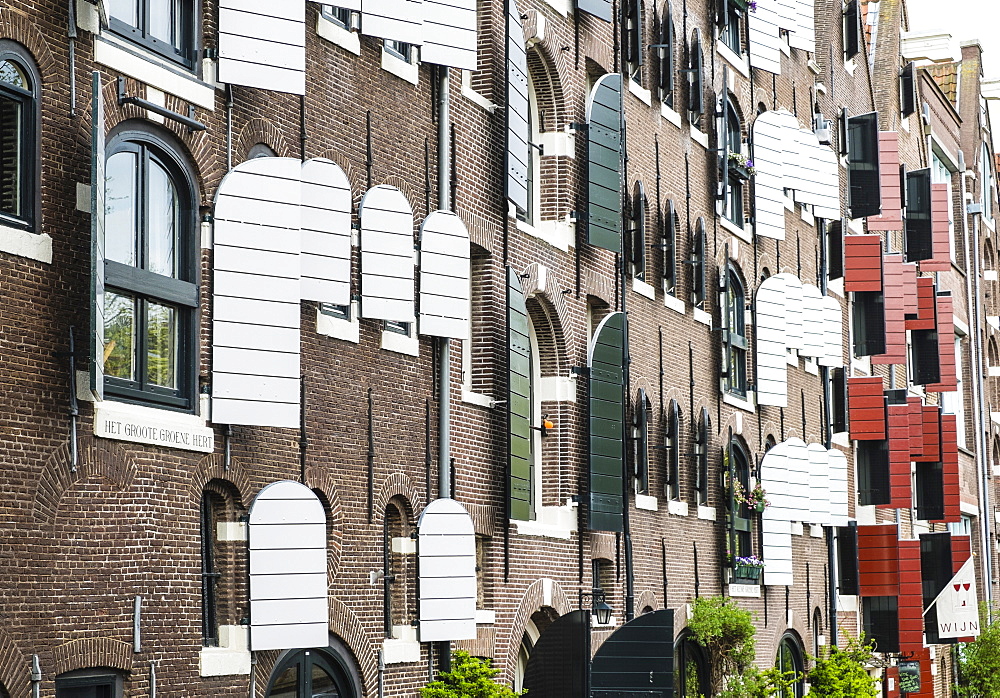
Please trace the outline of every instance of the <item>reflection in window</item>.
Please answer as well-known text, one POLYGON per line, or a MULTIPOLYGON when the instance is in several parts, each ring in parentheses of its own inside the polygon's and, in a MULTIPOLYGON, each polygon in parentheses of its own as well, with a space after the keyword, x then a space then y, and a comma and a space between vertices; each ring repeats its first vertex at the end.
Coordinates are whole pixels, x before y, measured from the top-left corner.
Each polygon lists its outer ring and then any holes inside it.
POLYGON ((24 67, 11 56, 6 57, 0 52, 0 135, 0 221, 20 227, 30 227, 34 218, 34 166, 36 96, 32 80, 24 67))
POLYGON ((782 689, 780 693, 780 698, 802 698, 804 688, 804 681, 800 678, 804 669, 801 651, 793 637, 786 635, 780 642, 774 667, 787 679, 796 678, 795 683, 790 687, 782 689))
POLYGON ((111 27, 115 32, 158 53, 190 67, 193 63, 193 0, 109 0, 108 11, 111 27))
POLYGON ((724 311, 726 315, 724 324, 726 360, 725 388, 728 392, 744 397, 747 392, 747 373, 746 360, 747 346, 745 324, 745 299, 742 283, 735 269, 730 268, 725 272, 728 276, 726 290, 724 311))

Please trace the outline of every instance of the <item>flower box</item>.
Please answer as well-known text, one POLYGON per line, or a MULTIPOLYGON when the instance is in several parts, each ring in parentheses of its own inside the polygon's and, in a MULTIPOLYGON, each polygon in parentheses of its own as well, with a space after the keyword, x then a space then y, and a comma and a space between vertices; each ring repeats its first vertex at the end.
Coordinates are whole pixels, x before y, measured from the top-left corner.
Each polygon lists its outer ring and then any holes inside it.
POLYGON ((754 584, 759 583, 763 570, 761 566, 742 564, 737 563, 735 567, 734 576, 737 580, 746 580, 754 584))

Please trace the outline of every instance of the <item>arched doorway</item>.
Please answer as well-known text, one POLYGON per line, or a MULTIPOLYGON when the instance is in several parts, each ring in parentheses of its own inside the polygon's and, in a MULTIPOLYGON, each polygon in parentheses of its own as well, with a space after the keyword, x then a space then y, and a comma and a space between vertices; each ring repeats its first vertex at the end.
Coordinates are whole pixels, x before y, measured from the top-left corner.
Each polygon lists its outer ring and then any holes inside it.
POLYGON ((709 666, 708 659, 703 647, 699 644, 689 635, 684 635, 677 642, 675 646, 674 665, 675 676, 674 681, 675 698, 698 698, 709 694, 709 666))
POLYGON ((346 648, 341 649, 339 642, 333 642, 331 647, 290 651, 281 657, 272 672, 266 694, 267 698, 361 698, 363 694, 359 676, 353 661, 346 658, 346 648))
POLYGON ((782 690, 780 698, 801 698, 804 694, 804 679, 803 675, 804 669, 803 654, 797 638, 791 634, 786 634, 780 641, 774 667, 784 675, 793 674, 798 680, 789 688, 782 690))

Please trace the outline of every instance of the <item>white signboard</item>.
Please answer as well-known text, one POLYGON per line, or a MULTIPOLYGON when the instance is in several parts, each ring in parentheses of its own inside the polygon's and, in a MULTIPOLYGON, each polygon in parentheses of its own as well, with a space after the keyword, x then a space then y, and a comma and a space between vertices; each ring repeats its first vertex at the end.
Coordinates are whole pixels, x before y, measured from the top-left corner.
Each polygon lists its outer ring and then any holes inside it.
POLYGON ((100 405, 95 409, 94 424, 94 434, 99 437, 171 448, 209 453, 214 451, 214 430, 204 425, 204 420, 198 420, 201 424, 192 424, 193 418, 189 416, 182 416, 162 410, 123 405, 118 408, 100 405))
POLYGON ((943 639, 976 636, 980 635, 980 624, 975 573, 971 556, 931 605, 937 606, 937 620, 939 637, 943 639))

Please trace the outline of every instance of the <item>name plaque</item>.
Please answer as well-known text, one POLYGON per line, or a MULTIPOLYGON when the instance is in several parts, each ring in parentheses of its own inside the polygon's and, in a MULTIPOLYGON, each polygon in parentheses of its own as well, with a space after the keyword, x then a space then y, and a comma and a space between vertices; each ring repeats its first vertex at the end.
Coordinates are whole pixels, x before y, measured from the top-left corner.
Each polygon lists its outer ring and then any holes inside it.
POLYGON ((214 452, 214 430, 204 425, 204 420, 186 415, 178 417, 169 412, 149 408, 116 406, 112 407, 96 406, 94 420, 94 436, 111 439, 207 453, 214 452))
POLYGON ((733 597, 739 597, 760 598, 761 594, 759 585, 749 584, 729 584, 729 595, 733 597))

